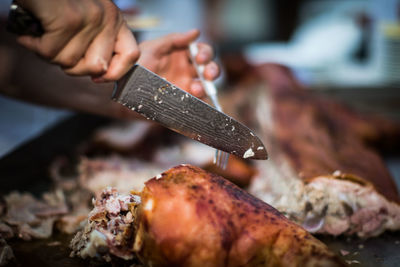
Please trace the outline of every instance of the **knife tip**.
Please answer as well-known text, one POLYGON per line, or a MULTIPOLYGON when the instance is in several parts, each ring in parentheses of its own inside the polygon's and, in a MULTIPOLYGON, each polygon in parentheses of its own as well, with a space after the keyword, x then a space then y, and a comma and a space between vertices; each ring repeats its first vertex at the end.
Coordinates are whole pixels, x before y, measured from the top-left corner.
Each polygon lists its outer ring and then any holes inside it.
POLYGON ((261 155, 257 155, 253 158, 255 159, 260 160, 268 160, 269 156, 268 157, 268 153, 264 152, 266 153, 262 153, 261 155))

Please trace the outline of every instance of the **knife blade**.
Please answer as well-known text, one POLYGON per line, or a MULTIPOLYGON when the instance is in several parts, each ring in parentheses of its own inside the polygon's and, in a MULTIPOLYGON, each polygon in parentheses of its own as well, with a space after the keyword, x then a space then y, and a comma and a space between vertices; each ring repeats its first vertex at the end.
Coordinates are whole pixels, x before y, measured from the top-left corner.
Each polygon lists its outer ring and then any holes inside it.
POLYGON ((150 120, 155 121, 168 128, 183 135, 215 148, 238 156, 243 158, 256 159, 267 159, 268 155, 265 147, 259 138, 248 128, 231 117, 215 109, 206 103, 181 89, 156 74, 137 64, 117 82, 112 97, 112 99, 120 103, 130 109, 137 112, 150 120))

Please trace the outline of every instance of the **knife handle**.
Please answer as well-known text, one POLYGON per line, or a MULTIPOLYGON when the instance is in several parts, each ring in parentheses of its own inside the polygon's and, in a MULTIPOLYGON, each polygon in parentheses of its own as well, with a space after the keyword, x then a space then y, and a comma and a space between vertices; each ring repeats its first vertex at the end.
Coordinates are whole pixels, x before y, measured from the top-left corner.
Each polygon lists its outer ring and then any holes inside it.
POLYGON ((217 97, 217 90, 214 83, 212 81, 204 79, 204 71, 205 67, 206 66, 197 64, 195 58, 198 53, 198 48, 196 43, 191 43, 189 46, 190 56, 193 64, 195 68, 201 82, 207 94, 213 103, 213 104, 218 111, 222 111, 222 110, 217 97))
POLYGON ((11 4, 6 27, 8 31, 14 33, 18 35, 28 35, 32 36, 39 37, 44 34, 44 30, 39 20, 30 12, 24 9, 17 5, 15 1, 11 4))

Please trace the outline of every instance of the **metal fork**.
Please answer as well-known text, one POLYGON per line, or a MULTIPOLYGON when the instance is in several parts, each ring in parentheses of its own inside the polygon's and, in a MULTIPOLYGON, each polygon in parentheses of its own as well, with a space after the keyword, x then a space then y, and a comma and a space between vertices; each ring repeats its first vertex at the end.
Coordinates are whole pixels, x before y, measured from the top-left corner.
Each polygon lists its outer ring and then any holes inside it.
MULTIPOLYGON (((204 88, 207 95, 210 99, 212 103, 217 110, 222 112, 222 109, 219 103, 217 95, 217 90, 213 82, 205 79, 203 73, 206 66, 197 64, 195 58, 198 53, 198 48, 196 43, 192 43, 189 45, 189 49, 192 62, 195 68, 199 78, 204 88)), ((228 163, 229 157, 229 153, 216 149, 213 162, 215 164, 222 169, 226 169, 228 163)))

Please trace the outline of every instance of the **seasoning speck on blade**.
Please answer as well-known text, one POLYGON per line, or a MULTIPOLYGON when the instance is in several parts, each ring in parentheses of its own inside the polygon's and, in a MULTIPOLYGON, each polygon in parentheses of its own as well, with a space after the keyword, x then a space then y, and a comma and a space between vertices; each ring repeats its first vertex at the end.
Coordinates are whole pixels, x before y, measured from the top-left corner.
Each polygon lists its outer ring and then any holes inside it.
POLYGON ((249 148, 248 151, 247 149, 243 156, 243 158, 246 158, 244 159, 248 158, 253 157, 255 154, 253 150, 251 149, 253 148, 249 148))

